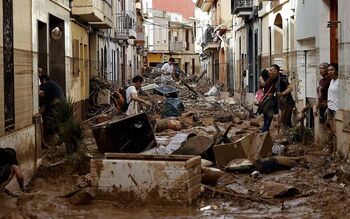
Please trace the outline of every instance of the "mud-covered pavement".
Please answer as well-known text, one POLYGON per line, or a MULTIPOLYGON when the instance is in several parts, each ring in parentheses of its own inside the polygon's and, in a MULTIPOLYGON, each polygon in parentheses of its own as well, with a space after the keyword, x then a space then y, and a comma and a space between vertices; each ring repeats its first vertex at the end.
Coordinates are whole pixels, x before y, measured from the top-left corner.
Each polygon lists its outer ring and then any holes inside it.
MULTIPOLYGON (((251 177, 250 173, 233 173, 227 172, 214 184, 202 185, 202 192, 199 198, 193 205, 188 206, 170 205, 166 206, 154 205, 151 201, 141 205, 117 199, 108 201, 102 200, 97 196, 89 204, 81 205, 75 205, 67 194, 92 185, 89 173, 89 161, 85 160, 75 164, 68 161, 63 146, 55 146, 44 152, 40 167, 24 193, 18 193, 19 197, 15 198, 9 197, 4 194, 0 194, 0 217, 9 218, 346 218, 350 214, 348 197, 350 196, 350 166, 341 158, 331 153, 331 146, 310 144, 304 145, 297 143, 284 143, 286 147, 284 156, 288 157, 296 164, 292 169, 257 175, 256 177, 251 177), (277 183, 293 188, 296 192, 288 196, 274 197, 265 197, 262 192, 267 184, 272 182, 277 183)), ((234 126, 227 135, 233 141, 250 133, 258 132, 261 118, 252 117, 251 112, 242 104, 231 98, 210 97, 206 98, 201 97, 194 100, 190 98, 183 98, 186 111, 180 118, 174 119, 181 122, 181 132, 217 138, 230 126, 234 126)), ((96 158, 104 156, 98 152, 91 130, 87 125, 85 144, 89 156, 96 158)), ((155 132, 157 139, 170 138, 176 135, 179 131, 166 129, 155 132)), ((278 140, 285 137, 277 134, 275 123, 271 132, 273 140, 278 140)), ((186 90, 180 90, 180 96, 186 96, 186 90)), ((161 98, 153 95, 153 100, 161 102, 161 98)), ((152 119, 156 121, 160 117, 153 114, 152 119)))
POLYGON ((310 145, 295 145, 289 145, 286 155, 294 159, 298 164, 290 170, 280 171, 268 174, 264 174, 253 180, 249 174, 240 174, 226 173, 224 177, 220 178, 217 184, 204 187, 202 194, 198 201, 192 206, 153 206, 151 202, 144 206, 135 206, 131 203, 124 203, 119 200, 114 201, 94 200, 89 205, 76 206, 72 205, 69 199, 62 196, 89 182, 89 175, 81 175, 73 168, 57 159, 53 159, 41 168, 25 193, 20 193, 18 198, 10 198, 2 194, 0 198, 2 206, 1 215, 13 211, 3 218, 142 218, 262 218, 346 218, 350 211, 348 207, 350 191, 349 187, 350 177, 346 174, 340 174, 339 169, 348 169, 343 160, 331 154, 331 148, 326 146, 310 145), (268 181, 272 181, 292 186, 298 189, 299 193, 291 197, 270 199, 259 197, 261 186, 268 181), (338 169, 338 174, 334 175, 338 169))
POLYGON ((307 146, 291 145, 287 155, 294 156, 298 162, 297 166, 290 170, 277 172, 269 174, 265 174, 260 178, 252 180, 248 174, 226 174, 214 187, 226 193, 224 194, 205 189, 197 203, 192 206, 152 206, 152 202, 147 206, 129 206, 126 202, 124 207, 114 201, 93 200, 89 205, 79 206, 74 206, 65 198, 61 198, 61 196, 75 189, 85 178, 76 174, 69 168, 63 164, 46 169, 34 179, 27 192, 20 194, 20 198, 8 198, 2 195, 1 199, 2 205, 6 205, 7 210, 14 209, 13 218, 56 218, 173 218, 190 218, 194 217, 207 218, 285 218, 345 218, 350 212, 348 208, 350 191, 346 180, 322 179, 327 171, 334 170, 341 165, 342 161, 332 157, 328 149, 312 145, 307 146), (256 198, 262 183, 267 181, 273 181, 293 186, 301 192, 293 197, 282 199, 266 199, 267 201, 254 201, 237 197, 236 195, 249 195, 256 198), (207 206, 206 210, 200 209, 207 206))

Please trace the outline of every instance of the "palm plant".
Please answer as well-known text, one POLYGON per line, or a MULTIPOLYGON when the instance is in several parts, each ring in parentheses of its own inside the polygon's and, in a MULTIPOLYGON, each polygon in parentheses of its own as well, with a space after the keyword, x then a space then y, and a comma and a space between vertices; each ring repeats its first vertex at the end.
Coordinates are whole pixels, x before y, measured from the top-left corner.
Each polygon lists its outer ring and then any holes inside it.
POLYGON ((83 142, 84 136, 84 129, 80 123, 76 121, 76 112, 75 114, 76 105, 71 98, 67 98, 67 100, 61 101, 55 108, 51 114, 48 119, 48 123, 58 136, 60 141, 65 144, 67 154, 75 153, 79 151, 83 142))

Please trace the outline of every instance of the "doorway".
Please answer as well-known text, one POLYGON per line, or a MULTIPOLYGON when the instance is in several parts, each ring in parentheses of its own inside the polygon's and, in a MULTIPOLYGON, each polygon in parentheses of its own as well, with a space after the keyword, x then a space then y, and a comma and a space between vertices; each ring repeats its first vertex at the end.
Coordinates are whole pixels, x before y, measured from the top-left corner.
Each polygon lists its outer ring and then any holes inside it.
POLYGON ((39 21, 38 22, 38 67, 39 65, 42 69, 42 74, 46 74, 48 73, 47 70, 47 24, 43 22, 39 21))
POLYGON ((189 71, 189 62, 185 62, 185 73, 187 74, 189 71))
POLYGON ((52 15, 49 15, 49 29, 50 33, 52 33, 52 32, 55 28, 59 28, 60 33, 60 37, 55 37, 54 39, 52 34, 51 34, 50 34, 49 49, 49 74, 52 79, 55 80, 65 93, 66 89, 65 58, 65 32, 64 21, 52 15))

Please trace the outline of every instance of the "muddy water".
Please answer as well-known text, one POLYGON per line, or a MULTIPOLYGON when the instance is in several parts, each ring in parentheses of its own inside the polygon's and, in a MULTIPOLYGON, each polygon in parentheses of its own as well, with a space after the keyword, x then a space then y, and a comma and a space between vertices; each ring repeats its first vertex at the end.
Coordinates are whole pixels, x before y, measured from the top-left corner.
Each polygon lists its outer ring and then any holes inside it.
POLYGON ((34 194, 36 197, 32 200, 27 200, 25 205, 21 206, 16 212, 25 218, 110 218, 262 218, 260 217, 277 218, 283 217, 292 218, 308 218, 318 216, 310 209, 301 205, 306 200, 300 199, 291 201, 285 203, 286 209, 282 211, 279 206, 273 207, 263 205, 252 208, 252 206, 240 207, 234 207, 234 204, 230 201, 226 201, 218 202, 217 200, 212 202, 211 209, 201 211, 200 209, 201 205, 190 207, 178 207, 174 206, 162 207, 158 206, 150 207, 122 208, 116 208, 113 202, 105 201, 94 201, 90 204, 86 206, 72 206, 68 203, 42 194, 34 194))
POLYGON ((277 172, 269 174, 264 174, 261 178, 254 180, 250 179, 249 174, 227 174, 217 185, 222 190, 242 195, 257 195, 262 184, 267 181, 272 181, 293 186, 299 190, 302 196, 285 199, 278 199, 276 204, 271 205, 239 199, 234 196, 226 196, 205 191, 196 205, 188 207, 176 206, 141 206, 130 208, 120 206, 131 206, 109 201, 95 200, 84 206, 72 206, 68 200, 59 197, 74 190, 81 177, 63 167, 55 167, 47 169, 35 178, 27 193, 23 193, 18 199, 8 198, 0 193, 0 218, 11 211, 26 218, 134 218, 138 219, 149 218, 350 218, 350 198, 350 183, 345 183, 335 180, 322 178, 326 170, 342 163, 328 153, 313 147, 308 147, 295 145, 290 147, 287 155, 297 158, 298 165, 290 170, 277 172), (209 206, 206 210, 200 209, 209 206))
MULTIPOLYGON (((317 211, 304 204, 309 202, 308 198, 300 198, 284 202, 284 210, 282 210, 280 205, 270 206, 258 203, 252 203, 228 197, 214 197, 203 195, 195 205, 190 207, 174 206, 141 206, 129 208, 124 208, 118 203, 110 201, 94 200, 89 205, 81 206, 74 206, 69 203, 67 199, 59 197, 68 192, 73 190, 76 177, 63 174, 59 177, 39 177, 35 179, 28 193, 23 193, 17 200, 12 198, 9 206, 8 204, 7 210, 14 209, 16 213, 26 218, 135 218, 139 219, 144 218, 259 218, 263 217, 274 218, 279 218, 283 217, 290 218, 308 218, 317 216, 317 211), (211 206, 207 209, 200 209, 207 206, 211 206)), ((247 178, 242 175, 236 183, 230 185, 230 188, 239 191, 246 191, 247 178)), ((284 178, 287 173, 280 174, 275 174, 276 179, 284 178)), ((254 188, 249 186, 248 190, 254 188)))

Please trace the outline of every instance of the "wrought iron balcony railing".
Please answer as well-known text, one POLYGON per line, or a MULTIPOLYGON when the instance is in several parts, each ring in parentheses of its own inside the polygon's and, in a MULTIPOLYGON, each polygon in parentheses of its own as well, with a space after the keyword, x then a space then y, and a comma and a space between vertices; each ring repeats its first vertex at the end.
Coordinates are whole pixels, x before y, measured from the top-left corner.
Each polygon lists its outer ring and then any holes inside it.
POLYGON ((253 0, 231 0, 231 4, 232 14, 237 14, 239 11, 244 10, 251 10, 253 6, 253 0))
POLYGON ((117 35, 124 35, 128 36, 130 30, 135 29, 135 16, 134 12, 122 12, 117 14, 117 35))

